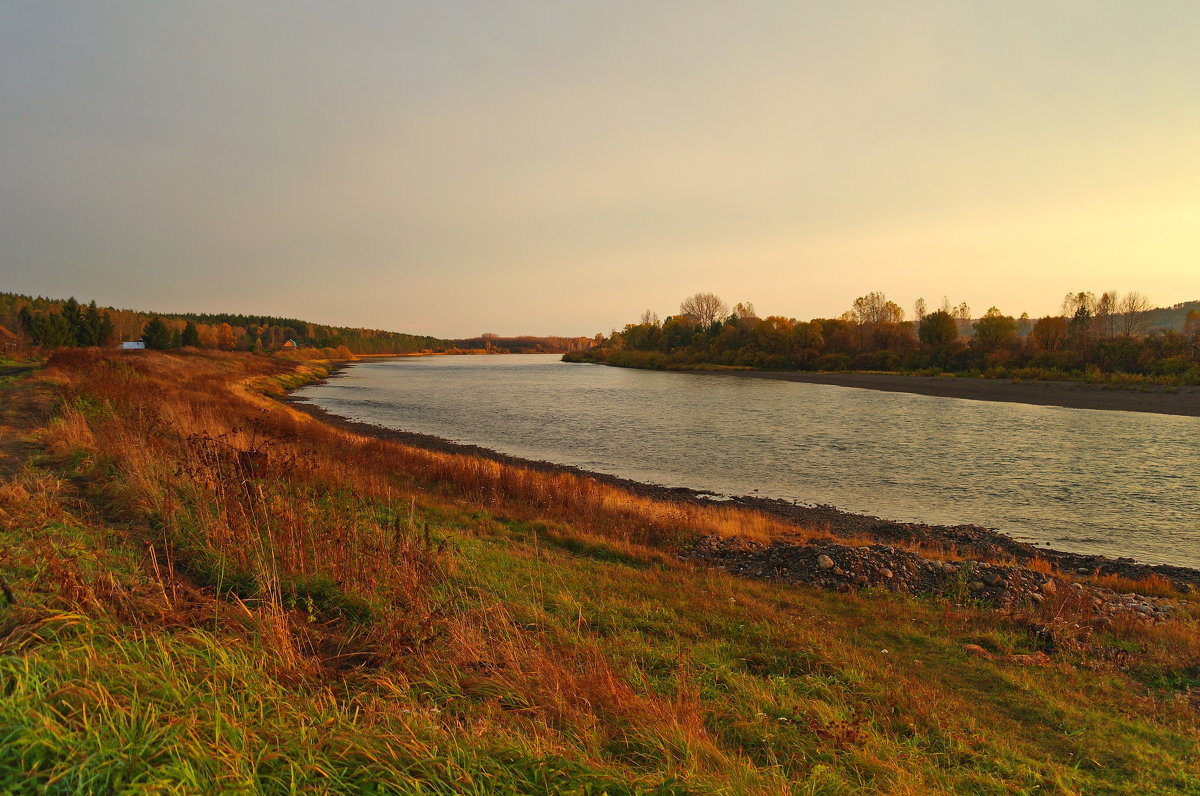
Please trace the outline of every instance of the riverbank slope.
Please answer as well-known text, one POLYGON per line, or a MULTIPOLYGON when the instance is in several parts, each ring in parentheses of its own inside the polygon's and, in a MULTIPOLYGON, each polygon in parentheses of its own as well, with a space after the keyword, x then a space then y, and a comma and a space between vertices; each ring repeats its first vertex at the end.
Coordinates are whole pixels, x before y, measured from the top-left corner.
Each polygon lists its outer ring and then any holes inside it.
POLYGON ((784 538, 825 573, 870 566, 878 547, 743 507, 659 500, 587 477, 372 438, 313 419, 269 398, 324 374, 324 369, 247 354, 139 352, 131 357, 71 351, 22 381, 0 385, 5 464, 0 470, 0 669, 7 695, 0 708, 0 791, 184 789, 200 791, 724 793, 855 792, 1183 792, 1200 788, 1200 635, 1195 604, 1163 591, 1171 610, 1098 614, 1089 581, 1043 562, 1038 595, 997 608, 966 577, 1005 577, 1004 561, 971 563, 947 554, 937 593, 922 597, 880 586, 840 590, 814 582, 732 576, 721 571, 732 544, 769 563, 761 550, 784 538), (862 550, 827 568, 809 550, 862 550))

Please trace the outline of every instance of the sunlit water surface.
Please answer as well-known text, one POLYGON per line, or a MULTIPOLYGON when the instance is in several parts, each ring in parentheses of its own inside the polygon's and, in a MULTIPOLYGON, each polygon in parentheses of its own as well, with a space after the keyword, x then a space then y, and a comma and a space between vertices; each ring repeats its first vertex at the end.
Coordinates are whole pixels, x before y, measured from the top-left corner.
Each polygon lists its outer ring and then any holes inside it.
POLYGON ((1148 562, 1200 566, 1200 420, 1195 418, 997 403, 705 374, 666 373, 564 363, 552 354, 413 358, 360 363, 336 378, 297 393, 339 416, 642 481, 732 495, 751 494, 811 504, 818 503, 896 520, 944 524, 972 523, 997 528, 1021 539, 1062 549, 1136 558, 1148 562))

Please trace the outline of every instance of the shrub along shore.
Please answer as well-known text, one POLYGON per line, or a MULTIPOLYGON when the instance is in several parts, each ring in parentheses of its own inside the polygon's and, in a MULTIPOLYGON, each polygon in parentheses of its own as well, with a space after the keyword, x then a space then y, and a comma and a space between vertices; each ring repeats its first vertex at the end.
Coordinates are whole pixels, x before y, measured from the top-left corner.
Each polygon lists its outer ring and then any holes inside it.
MULTIPOLYGON (((869 538, 846 539, 751 508, 661 500, 588 477, 375 439, 311 418, 271 397, 328 373, 327 367, 249 354, 139 352, 123 356, 81 349, 52 356, 44 369, 0 382, 0 684, 0 792, 121 792, 136 791, 415 793, 687 793, 1188 792, 1200 789, 1200 605, 1157 580, 1113 582, 1170 606, 1153 617, 1097 613, 1088 576, 1030 562, 1060 587, 998 609, 969 588, 914 595, 871 586, 843 591, 729 575, 698 561, 691 551, 809 543, 871 549, 869 538)), ((956 550, 895 543, 948 571, 971 571, 956 550)), ((979 562, 980 579, 998 572, 998 562, 979 562)))

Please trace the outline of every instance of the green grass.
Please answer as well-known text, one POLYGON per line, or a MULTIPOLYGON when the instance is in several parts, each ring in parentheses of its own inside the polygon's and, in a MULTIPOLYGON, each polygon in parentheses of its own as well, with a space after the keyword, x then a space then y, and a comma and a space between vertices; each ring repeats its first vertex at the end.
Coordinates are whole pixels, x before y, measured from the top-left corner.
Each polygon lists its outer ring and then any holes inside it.
MULTIPOLYGON (((372 683, 373 673, 355 672, 338 684, 321 686, 279 678, 266 646, 256 646, 253 634, 230 635, 223 621, 176 628, 129 627, 107 610, 51 612, 4 641, 0 664, 0 769, 6 791, 117 792, 158 787, 183 791, 245 790, 277 794, 314 784, 333 792, 775 792, 790 785, 811 793, 1055 790, 1095 793, 1200 788, 1194 765, 1195 726, 1131 713, 1126 678, 1067 666, 1031 671, 967 658, 959 644, 970 641, 1000 651, 1029 651, 1035 643, 996 618, 972 616, 961 630, 946 629, 944 606, 887 595, 847 598, 663 566, 655 554, 606 556, 603 547, 515 540, 511 523, 479 517, 468 535, 437 527, 455 542, 461 612, 487 612, 500 604, 509 617, 496 649, 481 648, 471 670, 426 658, 404 678, 372 683), (700 737, 588 699, 566 712, 546 711, 513 674, 496 671, 546 648, 578 667, 597 654, 633 694, 678 706, 681 692, 701 724, 700 737), (500 742, 474 736, 471 726, 507 727, 500 742), (546 729, 523 735, 524 714, 545 722, 546 729)), ((137 580, 126 550, 96 554, 74 524, 44 527, 39 541, 92 577, 104 566, 137 580)), ((4 576, 24 593, 46 573, 9 565, 4 576)), ((11 625, 15 606, 0 614, 11 625)))
POLYGON ((223 459, 171 465, 166 444, 139 465, 133 455, 150 443, 130 442, 119 389, 110 405, 97 396, 68 395, 38 463, 0 482, 0 574, 17 599, 0 605, 0 793, 106 793, 749 793, 1200 793, 1200 737, 1194 619, 1142 636, 1116 631, 1055 652, 1048 667, 1024 667, 1005 658, 1046 646, 1029 619, 946 598, 911 598, 886 592, 845 595, 741 579, 679 563, 672 549, 639 546, 568 521, 413 487, 413 473, 380 474, 376 483, 353 470, 274 467, 271 460, 230 477, 223 459), (971 657, 962 645, 978 644, 997 657, 971 657))

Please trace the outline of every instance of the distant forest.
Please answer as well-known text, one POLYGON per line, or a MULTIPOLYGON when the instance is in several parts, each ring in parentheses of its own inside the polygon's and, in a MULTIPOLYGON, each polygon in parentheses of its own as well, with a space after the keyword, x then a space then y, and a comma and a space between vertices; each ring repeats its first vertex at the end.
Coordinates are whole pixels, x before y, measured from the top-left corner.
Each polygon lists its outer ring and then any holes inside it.
POLYGON ((172 314, 100 307, 93 301, 85 305, 73 299, 53 299, 0 292, 0 353, 69 346, 115 346, 124 341, 142 341, 147 348, 164 349, 186 346, 224 350, 279 351, 295 343, 297 356, 333 356, 399 354, 427 352, 559 353, 577 350, 592 344, 592 338, 540 337, 502 337, 491 334, 458 340, 371 329, 322 325, 292 318, 230 314, 172 314))
POLYGON ((717 369, 898 371, 931 374, 946 372, 997 377, 1139 380, 1200 384, 1200 300, 1155 309, 1141 293, 1072 293, 1063 298, 1060 314, 1038 318, 1007 316, 995 307, 975 319, 966 303, 954 305, 947 299, 932 311, 921 298, 908 319, 903 309, 878 291, 855 299, 850 309, 837 318, 803 321, 779 316, 759 317, 750 303, 728 305, 713 293, 698 293, 683 300, 678 313, 661 320, 648 309, 638 321, 602 340, 592 349, 567 355, 567 360, 656 369, 717 369))

